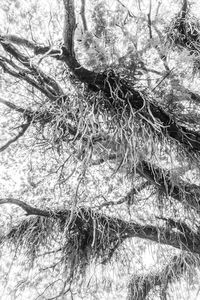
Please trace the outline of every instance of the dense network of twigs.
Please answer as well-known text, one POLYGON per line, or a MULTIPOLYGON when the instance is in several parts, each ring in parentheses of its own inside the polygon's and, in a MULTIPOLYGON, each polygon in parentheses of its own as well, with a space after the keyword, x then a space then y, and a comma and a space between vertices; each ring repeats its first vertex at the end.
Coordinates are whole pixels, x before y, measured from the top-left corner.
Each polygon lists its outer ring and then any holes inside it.
POLYGON ((180 12, 171 22, 168 28, 167 29, 167 38, 170 44, 174 47, 184 48, 188 50, 190 54, 194 56, 195 59, 195 57, 199 57, 200 53, 200 24, 198 19, 194 17, 195 16, 188 12, 185 13, 184 18, 180 12))
MULTIPOLYGON (((109 160, 115 163, 114 173, 126 166, 126 172, 134 181, 137 175, 149 186, 152 193, 149 197, 156 196, 157 200, 153 223, 145 216, 148 226, 142 226, 139 222, 135 224, 116 217, 87 208, 81 207, 76 203, 67 210, 49 211, 35 217, 30 216, 15 227, 6 235, 1 238, 1 243, 15 246, 18 251, 24 251, 32 264, 44 250, 51 251, 57 243, 61 257, 60 261, 69 274, 69 281, 85 274, 86 268, 92 261, 108 262, 125 239, 134 236, 169 245, 175 248, 191 252, 194 257, 199 253, 199 197, 200 193, 198 183, 191 184, 185 174, 192 167, 199 169, 200 134, 176 120, 157 100, 153 92, 141 91, 131 84, 126 76, 121 77, 110 68, 99 74, 86 69, 79 64, 75 57, 72 41, 70 37, 70 50, 66 35, 65 47, 53 53, 54 57, 61 62, 66 66, 76 79, 72 84, 73 88, 69 94, 63 91, 59 84, 53 79, 40 70, 39 65, 33 64, 29 57, 24 54, 21 44, 30 48, 35 56, 50 52, 49 47, 41 47, 22 39, 11 36, 5 37, 1 36, 0 41, 8 57, 0 59, 0 65, 5 71, 19 80, 23 80, 30 84, 44 96, 44 100, 37 106, 37 110, 22 109, 7 101, 0 101, 10 108, 22 114, 26 122, 26 127, 19 135, 0 149, 2 152, 22 136, 30 125, 39 129, 40 137, 53 145, 52 149, 57 149, 59 154, 62 147, 68 147, 69 151, 84 169, 83 174, 92 169, 94 164, 100 165, 109 160), (171 166, 177 167, 177 171, 171 170, 171 166)), ((192 266, 196 267, 196 263, 182 251, 180 257, 175 256, 163 271, 152 275, 133 277, 129 285, 130 299, 138 300, 146 298, 149 292, 157 286, 165 293, 169 283, 188 271, 192 266)), ((172 47, 185 48, 198 60, 200 47, 200 26, 197 20, 185 11, 174 18, 168 29, 167 39, 172 47)), ((66 23, 65 34, 69 33, 73 36, 74 12, 74 10, 66 23)), ((132 203, 128 194, 120 204, 126 203, 129 211, 132 203)), ((104 208, 110 203, 114 206, 118 201, 104 202, 104 208)), ((139 189, 132 189, 131 193, 137 194, 139 189)), ((132 209, 137 208, 137 200, 132 209)), ((63 77, 59 79, 65 83, 63 77)), ((67 9, 66 14, 71 13, 67 9)), ((3 201, 1 204, 10 202, 3 201)), ((149 202, 145 200, 144 205, 149 202)))
POLYGON ((9 233, 2 238, 1 244, 14 245, 19 253, 25 253, 29 259, 31 264, 36 260, 41 251, 50 250, 55 239, 59 245, 62 256, 61 260, 65 268, 70 273, 70 281, 78 275, 83 275, 87 266, 94 260, 98 260, 102 263, 108 262, 111 258, 114 252, 124 240, 127 237, 126 232, 126 228, 123 228, 120 219, 114 218, 95 212, 90 209, 80 208, 74 212, 64 211, 49 212, 50 216, 49 218, 40 216, 32 217, 28 219, 24 220, 15 227, 13 227, 9 233))

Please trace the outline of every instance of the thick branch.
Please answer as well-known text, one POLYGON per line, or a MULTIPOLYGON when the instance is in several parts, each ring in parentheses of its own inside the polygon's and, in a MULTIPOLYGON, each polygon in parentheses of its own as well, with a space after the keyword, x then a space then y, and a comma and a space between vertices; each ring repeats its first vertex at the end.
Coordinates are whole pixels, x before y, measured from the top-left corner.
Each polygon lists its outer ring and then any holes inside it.
POLYGON ((22 208, 26 213, 26 215, 36 215, 40 216, 49 217, 51 216, 50 212, 45 210, 41 210, 31 206, 22 201, 18 199, 12 198, 0 198, 0 205, 3 204, 13 204, 18 206, 22 208))
MULTIPOLYGON (((88 243, 94 243, 91 241, 95 241, 95 236, 100 235, 102 236, 102 225, 105 231, 105 236, 110 235, 109 240, 114 242, 115 245, 119 246, 125 239, 135 237, 150 240, 154 242, 172 246, 176 248, 185 250, 194 253, 200 254, 200 242, 198 234, 188 228, 188 232, 179 228, 162 227, 150 225, 142 225, 132 222, 128 222, 118 218, 110 217, 90 209, 81 208, 77 211, 73 212, 73 229, 76 225, 79 229, 81 235, 82 230, 90 236, 88 243), (96 225, 97 221, 98 227, 96 225)), ((60 219, 65 225, 71 215, 70 210, 53 212, 49 210, 40 210, 29 205, 20 200, 11 198, 0 199, 0 204, 11 203, 19 206, 26 211, 27 215, 35 215, 60 219)))
POLYGON ((110 105, 109 109, 114 107, 117 112, 127 110, 127 113, 130 109, 130 106, 136 110, 140 110, 140 115, 151 122, 155 127, 158 126, 157 119, 161 123, 160 129, 164 135, 167 135, 176 140, 191 150, 196 151, 200 151, 200 136, 198 133, 191 131, 184 127, 179 125, 160 107, 152 103, 147 103, 145 107, 144 100, 140 93, 129 87, 127 83, 121 80, 112 72, 104 74, 96 73, 83 68, 77 61, 74 54, 70 48, 73 41, 73 36, 75 24, 75 15, 73 1, 68 0, 64 0, 66 17, 65 18, 64 32, 66 32, 66 28, 68 28, 69 36, 63 38, 65 40, 62 57, 68 66, 81 81, 88 83, 93 90, 102 90, 108 99, 109 99, 110 105), (71 22, 69 19, 71 15, 71 22))
POLYGON ((86 0, 81 0, 81 12, 80 12, 82 20, 84 32, 87 32, 88 28, 87 29, 87 24, 85 14, 85 4, 86 0))
POLYGON ((28 110, 17 106, 11 102, 4 99, 0 97, 0 103, 1 103, 5 105, 11 109, 23 114, 30 114, 30 111, 28 110))
POLYGON ((74 34, 76 26, 75 12, 74 5, 74 0, 63 0, 64 6, 65 16, 64 23, 63 38, 65 47, 71 56, 73 57, 75 56, 74 49, 74 34))
POLYGON ((18 45, 26 46, 28 48, 32 49, 36 49, 37 46, 38 45, 33 42, 21 37, 14 35, 7 35, 3 37, 2 35, 1 38, 2 39, 6 38, 6 40, 12 43, 14 43, 18 45))
POLYGON ((147 101, 149 100, 145 99, 146 105, 144 105, 144 99, 140 93, 129 86, 126 82, 122 80, 118 77, 112 72, 108 73, 97 73, 88 70, 84 68, 79 64, 75 58, 70 55, 67 49, 63 48, 63 54, 62 58, 77 77, 80 81, 88 83, 89 87, 93 90, 99 91, 99 90, 103 91, 109 102, 106 99, 104 104, 106 109, 113 111, 113 107, 119 114, 120 111, 124 113, 124 110, 130 113, 130 107, 139 112, 140 116, 145 120, 148 120, 149 124, 154 131, 157 126, 164 136, 168 136, 174 139, 187 148, 193 151, 200 151, 200 135, 196 132, 190 130, 183 126, 178 125, 178 123, 167 113, 163 109, 157 105, 147 101))
MULTIPOLYGON (((108 109, 113 109, 113 104, 118 112, 120 110, 124 112, 124 109, 128 111, 132 108, 137 111, 139 110, 141 117, 149 121, 152 125, 152 129, 155 130, 154 125, 159 128, 162 133, 176 140, 190 150, 195 151, 200 151, 200 136, 197 132, 190 130, 183 126, 180 126, 172 117, 156 104, 148 102, 148 99, 145 99, 146 105, 144 105, 144 99, 141 93, 130 87, 127 83, 116 76, 113 72, 107 73, 97 73, 86 69, 80 65, 76 59, 65 46, 62 49, 62 56, 56 49, 55 58, 64 61, 80 81, 87 83, 90 89, 97 91, 103 91, 105 95, 110 101, 105 100, 105 106, 108 109)), ((41 47, 37 46, 37 53, 44 53, 50 51, 48 55, 51 55, 50 47, 41 47)), ((10 49, 8 52, 16 56, 15 49, 13 53, 13 47, 7 46, 7 50, 10 49)), ((35 86, 41 90, 41 87, 37 85, 28 78, 23 78, 28 81, 29 80, 31 85, 35 86)))

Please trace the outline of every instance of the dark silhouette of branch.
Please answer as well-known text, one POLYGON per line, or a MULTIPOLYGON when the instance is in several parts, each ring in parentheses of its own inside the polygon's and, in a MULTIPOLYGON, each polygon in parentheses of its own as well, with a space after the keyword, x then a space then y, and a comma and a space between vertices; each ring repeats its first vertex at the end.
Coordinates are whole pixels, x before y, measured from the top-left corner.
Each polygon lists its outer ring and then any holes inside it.
MULTIPOLYGON (((125 239, 136 237, 149 240, 154 242, 172 246, 179 249, 185 250, 192 253, 200 254, 200 241, 198 233, 193 232, 195 231, 190 230, 186 232, 180 228, 175 227, 171 228, 171 227, 147 225, 143 225, 132 222, 128 222, 118 218, 114 217, 107 216, 103 214, 90 209, 80 208, 79 210, 73 211, 76 221, 79 225, 77 226, 85 227, 90 233, 94 233, 94 227, 93 229, 95 219, 99 223, 103 224, 107 224, 113 239, 117 242, 117 245, 120 245, 125 239)), ((34 215, 61 219, 64 223, 68 221, 71 217, 71 210, 65 210, 54 212, 50 210, 41 210, 37 208, 33 207, 18 199, 10 198, 0 198, 0 205, 8 203, 17 205, 21 207, 25 211, 27 215, 34 215)), ((184 224, 182 221, 182 225, 184 224)))
POLYGON ((47 56, 55 56, 57 57, 62 54, 60 49, 54 49, 49 46, 43 46, 29 40, 18 36, 16 35, 0 35, 0 42, 4 41, 15 44, 19 46, 23 46, 33 50, 34 54, 37 55, 42 55, 40 54, 47 56))
POLYGON ((188 0, 183 0, 183 3, 182 8, 180 13, 180 17, 183 19, 185 19, 188 8, 188 0))
POLYGON ((64 45, 70 55, 70 56, 75 57, 74 48, 74 34, 76 26, 75 14, 74 5, 74 0, 63 0, 64 5, 64 9, 65 17, 64 22, 63 35, 64 45))
POLYGON ((29 122, 25 124, 23 124, 20 126, 22 129, 15 137, 11 139, 4 145, 0 147, 0 152, 2 152, 7 149, 10 145, 17 141, 19 138, 23 136, 29 127, 30 126, 30 122, 29 122))
POLYGON ((149 35, 149 36, 151 40, 153 36, 152 35, 152 27, 151 23, 152 25, 151 18, 151 9, 152 5, 151 0, 150 0, 149 5, 149 11, 147 17, 148 17, 148 21, 149 35))
MULTIPOLYGON (((16 69, 17 72, 13 72, 13 76, 17 77, 17 75, 36 87, 41 91, 47 95, 50 99, 56 96, 64 95, 63 94, 62 89, 54 79, 48 75, 45 74, 40 68, 30 61, 30 58, 28 57, 20 51, 12 44, 8 42, 5 38, 1 38, 0 40, 1 44, 6 52, 7 52, 15 58, 18 62, 26 67, 29 71, 28 73, 26 69, 21 70, 18 66, 15 65, 16 69), (30 73, 34 77, 32 78, 30 77, 30 73)), ((8 58, 5 62, 5 58, 1 58, 1 62, 0 60, 2 66, 7 72, 12 70, 8 70, 8 66, 5 64, 11 64, 9 65, 13 67, 13 62, 8 60, 8 58)))
POLYGON ((0 198, 0 205, 3 204, 12 204, 16 205, 20 207, 25 211, 27 216, 30 215, 35 215, 40 216, 49 217, 51 216, 50 212, 49 212, 45 210, 41 210, 30 205, 29 205, 22 201, 18 199, 12 198, 0 198))
POLYGON ((19 45, 26 46, 26 47, 31 49, 35 49, 37 48, 37 44, 22 37, 21 37, 14 35, 8 35, 4 36, 0 36, 1 41, 2 40, 5 39, 9 42, 19 45))
POLYGON ((81 0, 81 10, 80 14, 82 19, 83 27, 84 32, 87 32, 88 30, 87 23, 85 15, 85 6, 86 0, 81 0))
MULTIPOLYGON (((149 122, 149 126, 154 130, 159 126, 161 132, 166 136, 168 136, 174 139, 191 151, 200 151, 200 135, 196 132, 178 124, 173 118, 158 105, 152 103, 145 99, 147 106, 144 106, 144 99, 139 92, 130 87, 124 80, 122 80, 112 72, 107 73, 98 73, 88 70, 80 65, 73 54, 72 56, 65 46, 62 49, 62 55, 58 50, 54 58, 64 61, 73 72, 78 79, 83 82, 88 83, 88 87, 96 91, 103 91, 109 102, 105 100, 105 108, 108 110, 112 108, 113 110, 113 105, 117 105, 116 109, 119 113, 119 109, 122 111, 126 110, 130 112, 130 107, 140 112, 140 116, 149 122), (115 99, 122 99, 124 102, 115 101, 115 99)), ((19 74, 10 70, 4 63, 3 65, 4 69, 12 75, 19 78, 20 77, 39 89, 51 98, 52 96, 52 84, 50 91, 42 86, 42 87, 34 80, 25 74, 19 74)), ((24 55, 18 53, 15 48, 7 43, 4 43, 5 50, 19 59, 26 65, 30 67, 30 63, 24 55)), ((75 13, 70 13, 71 18, 74 17, 74 21, 68 24, 70 30, 73 30, 73 24, 75 24, 75 13)), ((38 47, 38 53, 44 53, 43 50, 47 52, 50 47, 38 47)), ((53 83, 44 75, 39 73, 46 83, 53 83)), ((64 6, 73 9, 73 5, 64 6)), ((72 32, 68 38, 73 37, 72 32)))
POLYGON ((17 106, 11 102, 4 99, 0 97, 0 103, 4 104, 5 105, 11 109, 20 113, 25 114, 29 114, 30 116, 31 112, 28 110, 17 106))

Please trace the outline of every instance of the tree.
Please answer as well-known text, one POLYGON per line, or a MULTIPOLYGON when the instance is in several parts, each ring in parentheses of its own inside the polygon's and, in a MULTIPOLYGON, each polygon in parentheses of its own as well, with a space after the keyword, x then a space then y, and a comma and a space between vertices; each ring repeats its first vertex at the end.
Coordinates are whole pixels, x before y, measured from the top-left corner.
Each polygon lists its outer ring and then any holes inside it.
MULTIPOLYGON (((197 2, 192 4, 187 1, 136 1, 106 1, 94 0, 89 2, 68 0, 39 3, 10 0, 1 2, 3 19, 0 41, 1 92, 0 103, 4 107, 1 124, 2 144, 0 151, 2 155, 1 163, 7 174, 2 179, 1 205, 2 223, 1 237, 2 255, 9 261, 8 250, 11 249, 11 255, 17 266, 24 269, 17 269, 15 276, 19 278, 17 284, 9 284, 8 272, 4 279, 3 296, 8 297, 9 292, 16 297, 27 297, 26 291, 37 287, 32 299, 67 299, 74 296, 88 298, 87 291, 81 288, 86 286, 91 299, 106 297, 102 278, 98 276, 98 290, 93 275, 95 266, 118 268, 118 273, 124 276, 121 282, 114 280, 118 287, 112 297, 121 298, 120 283, 123 292, 127 284, 128 299, 166 299, 173 294, 173 285, 183 278, 190 278, 195 285, 198 281, 200 245, 199 230, 199 154, 200 148, 199 119, 199 58, 200 24, 194 14, 197 2), (150 244, 158 262, 153 270, 142 271, 142 259, 150 244), (23 174, 18 189, 13 183, 9 168, 23 174), (25 267, 21 261, 24 254, 26 258, 25 267), (6 18, 11 26, 5 25, 6 18), (25 212, 25 216, 21 216, 21 210, 25 212), (7 216, 12 216, 9 222, 7 216)), ((196 285, 195 296, 200 294, 196 285)), ((194 297, 189 289, 187 296, 194 297)), ((2 274, 7 269, 3 265, 2 274)))

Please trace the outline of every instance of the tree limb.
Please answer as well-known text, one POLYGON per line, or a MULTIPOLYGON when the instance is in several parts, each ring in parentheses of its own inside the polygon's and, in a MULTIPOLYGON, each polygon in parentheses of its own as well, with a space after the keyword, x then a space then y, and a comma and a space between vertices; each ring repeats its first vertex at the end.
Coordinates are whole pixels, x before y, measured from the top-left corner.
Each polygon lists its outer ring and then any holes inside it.
POLYGON ((49 217, 51 216, 50 212, 45 210, 41 210, 30 205, 29 205, 22 201, 18 199, 12 198, 0 198, 0 205, 3 204, 12 204, 16 205, 20 207, 25 211, 27 216, 30 215, 35 215, 40 216, 49 217))
POLYGON ((86 19, 85 14, 85 4, 86 0, 81 0, 81 10, 80 14, 82 19, 83 27, 84 32, 87 32, 88 30, 86 19))
POLYGON ((64 45, 68 52, 69 52, 70 56, 75 57, 74 48, 74 36, 76 25, 75 13, 74 4, 74 0, 63 0, 65 16, 64 19, 64 24, 63 35, 64 45))
POLYGON ((17 106, 11 102, 4 99, 0 97, 0 103, 4 104, 5 105, 11 109, 21 113, 24 114, 29 114, 30 116, 31 112, 28 110, 17 106))
POLYGON ((25 124, 22 124, 20 127, 23 129, 17 134, 18 135, 8 141, 6 144, 0 147, 0 152, 2 152, 8 148, 11 144, 15 142, 21 137, 24 135, 30 125, 30 122, 29 122, 25 124))
MULTIPOLYGON (((105 106, 109 111, 113 106, 113 104, 117 105, 116 110, 119 111, 119 106, 124 105, 120 109, 129 111, 131 107, 137 111, 140 111, 140 115, 151 122, 153 131, 155 130, 154 125, 155 127, 159 126, 162 133, 166 136, 168 136, 177 141, 188 149, 195 152, 200 150, 200 134, 185 127, 180 125, 167 113, 159 106, 145 99, 146 105, 144 107, 144 99, 139 92, 130 87, 126 82, 122 80, 112 72, 108 73, 98 73, 86 69, 79 64, 74 55, 71 55, 65 45, 62 49, 62 56, 58 50, 54 58, 64 61, 79 80, 88 84, 88 87, 97 91, 103 91, 109 102, 106 99, 105 106), (119 102, 117 99, 124 100, 119 102), (156 121, 159 120, 159 123, 156 121)), ((26 76, 23 76, 25 80, 42 91, 47 94, 48 97, 53 97, 45 91, 38 84, 26 76)), ((38 47, 38 53, 46 51, 47 52, 50 47, 38 47)), ((10 53, 16 56, 15 49, 8 47, 10 53)), ((9 69, 11 75, 19 77, 19 74, 13 73, 13 75, 9 69)), ((73 5, 68 7, 73 8, 73 5)), ((25 62, 26 64, 26 57, 25 62)))
MULTIPOLYGON (((7 52, 15 58, 18 62, 22 64, 28 69, 31 71, 33 76, 35 76, 36 81, 40 89, 49 94, 48 98, 51 98, 58 95, 63 95, 62 89, 54 79, 48 75, 47 75, 37 66, 33 63, 31 62, 30 58, 25 55, 21 52, 13 45, 9 43, 6 39, 7 38, 1 38, 0 40, 1 44, 6 52, 7 52), (42 83, 43 86, 41 86, 41 81, 42 83)), ((26 70, 23 70, 24 76, 27 81, 31 81, 31 78, 26 76, 26 70)), ((12 62, 7 60, 7 64, 8 62, 13 65, 13 63, 12 62)), ((2 63, 5 59, 1 59, 2 63)), ((22 70, 20 70, 21 74, 22 76, 22 70)))
MULTIPOLYGON (((177 228, 153 226, 154 225, 142 225, 132 222, 128 222, 118 218, 105 215, 90 209, 85 208, 81 208, 73 212, 73 227, 76 221, 79 229, 83 228, 83 229, 88 231, 90 235, 95 234, 95 231, 102 230, 102 228, 100 228, 100 224, 107 227, 106 234, 110 234, 112 240, 116 242, 115 244, 119 246, 125 239, 136 237, 149 240, 154 242, 172 246, 176 248, 188 251, 193 253, 200 254, 200 242, 199 235, 190 229, 189 232, 181 231, 181 227, 177 230, 173 230, 177 228), (100 230, 96 225, 96 221, 99 225, 100 230)), ((71 215, 71 210, 65 210, 55 212, 48 210, 41 210, 33 207, 18 199, 10 198, 0 198, 0 205, 7 203, 14 204, 19 206, 29 215, 34 215, 47 217, 51 217, 55 219, 59 219, 66 224, 66 222, 69 222, 69 218, 71 215)), ((96 237, 90 237, 90 242, 96 237)))

